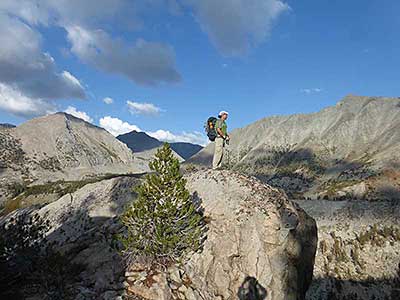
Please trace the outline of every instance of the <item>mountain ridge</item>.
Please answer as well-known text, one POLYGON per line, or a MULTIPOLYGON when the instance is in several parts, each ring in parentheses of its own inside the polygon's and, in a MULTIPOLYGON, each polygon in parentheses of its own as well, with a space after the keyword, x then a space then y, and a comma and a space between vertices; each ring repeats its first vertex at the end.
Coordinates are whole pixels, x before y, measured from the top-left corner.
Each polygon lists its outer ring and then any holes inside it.
POLYGON ((60 180, 80 180, 86 177, 97 176, 108 174, 140 173, 144 171, 147 163, 134 159, 132 151, 103 128, 99 127, 66 113, 57 113, 51 115, 35 118, 15 127, 0 131, 0 181, 1 185, 0 192, 0 201, 8 195, 3 189, 18 182, 26 184, 37 184, 60 180))
MULTIPOLYGON (((271 184, 270 180, 275 180, 278 187, 282 187, 289 192, 299 190, 296 186, 308 184, 310 188, 300 191, 300 196, 325 197, 333 183, 345 184, 341 177, 349 177, 347 181, 353 180, 359 183, 365 181, 376 189, 376 184, 381 189, 394 189, 400 192, 399 181, 391 179, 387 187, 382 186, 385 170, 391 169, 400 163, 400 98, 356 96, 348 95, 336 104, 314 113, 267 117, 231 132, 231 144, 227 147, 224 163, 226 167, 238 169, 264 179, 271 184)), ((214 145, 210 144, 186 162, 203 167, 209 166, 212 158, 214 145)), ((345 192, 339 189, 340 194, 345 192)), ((397 167, 394 172, 399 172, 397 167)))
MULTIPOLYGON (((139 132, 134 130, 128 133, 117 136, 117 138, 124 143, 134 152, 141 152, 155 149, 163 145, 163 142, 149 135, 144 132, 139 132)), ((171 142, 170 145, 173 150, 180 156, 184 159, 188 159, 194 155, 204 147, 196 144, 185 142, 171 142)))

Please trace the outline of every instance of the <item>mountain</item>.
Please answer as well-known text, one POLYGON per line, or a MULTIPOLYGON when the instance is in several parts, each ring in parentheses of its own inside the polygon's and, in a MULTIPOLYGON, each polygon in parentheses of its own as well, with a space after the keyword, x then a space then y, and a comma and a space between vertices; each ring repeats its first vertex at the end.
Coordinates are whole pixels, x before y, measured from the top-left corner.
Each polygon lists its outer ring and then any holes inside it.
MULTIPOLYGON (((134 131, 118 136, 117 138, 128 146, 134 153, 141 152, 154 149, 160 147, 163 143, 155 138, 150 136, 143 132, 134 131)), ((195 144, 183 142, 177 142, 175 143, 170 143, 171 148, 181 157, 186 160, 200 151, 203 147, 195 144)))
MULTIPOLYGON (((315 113, 268 117, 232 132, 230 145, 226 149, 224 166, 253 175, 274 186, 283 188, 293 197, 329 198, 358 197, 374 199, 400 197, 400 98, 368 97, 349 95, 335 105, 315 113)), ((214 144, 210 144, 187 162, 199 166, 209 166, 212 158, 214 144)))
POLYGON ((7 129, 16 127, 15 125, 7 123, 0 123, 0 129, 7 129))
POLYGON ((102 174, 130 173, 143 172, 142 166, 135 163, 133 153, 128 147, 102 128, 93 125, 66 113, 58 113, 33 119, 16 127, 0 131, 0 180, 2 188, 12 182, 19 181, 25 184, 61 180, 77 180, 90 176, 98 176, 102 174))
POLYGON ((128 133, 117 136, 117 139, 126 144, 134 153, 149 150, 160 147, 163 143, 158 140, 150 136, 143 132, 133 131, 128 133))
POLYGON ((203 147, 199 145, 185 142, 174 142, 176 143, 171 143, 171 148, 177 153, 185 159, 185 160, 188 159, 203 149, 203 147))

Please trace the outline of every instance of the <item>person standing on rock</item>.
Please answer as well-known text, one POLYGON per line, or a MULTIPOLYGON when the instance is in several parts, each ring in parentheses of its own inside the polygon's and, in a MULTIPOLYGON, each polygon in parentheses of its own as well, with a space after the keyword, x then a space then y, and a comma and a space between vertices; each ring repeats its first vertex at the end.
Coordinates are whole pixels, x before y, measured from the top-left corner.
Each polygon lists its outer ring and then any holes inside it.
POLYGON ((230 138, 227 132, 227 126, 226 121, 228 117, 228 112, 224 111, 221 111, 218 116, 218 119, 215 124, 215 128, 217 133, 217 136, 215 140, 215 150, 213 159, 212 168, 215 170, 220 168, 222 164, 222 160, 224 151, 225 144, 228 143, 230 138))

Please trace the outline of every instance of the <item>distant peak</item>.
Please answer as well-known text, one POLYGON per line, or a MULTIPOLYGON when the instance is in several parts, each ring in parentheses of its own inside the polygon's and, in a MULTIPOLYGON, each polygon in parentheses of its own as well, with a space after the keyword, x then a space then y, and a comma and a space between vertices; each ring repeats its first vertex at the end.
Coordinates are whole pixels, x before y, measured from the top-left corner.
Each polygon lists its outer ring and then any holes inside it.
POLYGON ((47 124, 62 124, 70 122, 84 126, 94 127, 101 130, 106 130, 103 128, 95 125, 75 116, 67 113, 65 112, 57 112, 55 113, 46 115, 31 119, 24 123, 19 126, 24 126, 24 124, 38 124, 42 123, 47 124))
POLYGON ((0 128, 13 128, 17 126, 12 124, 6 123, 0 123, 0 128))

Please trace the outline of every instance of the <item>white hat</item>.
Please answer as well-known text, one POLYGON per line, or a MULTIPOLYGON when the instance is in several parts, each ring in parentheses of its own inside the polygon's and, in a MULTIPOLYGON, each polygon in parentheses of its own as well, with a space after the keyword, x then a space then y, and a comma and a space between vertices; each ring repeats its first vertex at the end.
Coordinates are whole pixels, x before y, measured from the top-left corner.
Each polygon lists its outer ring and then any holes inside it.
POLYGON ((229 113, 228 112, 223 110, 224 111, 220 111, 218 115, 218 116, 222 116, 224 114, 229 115, 229 113))

